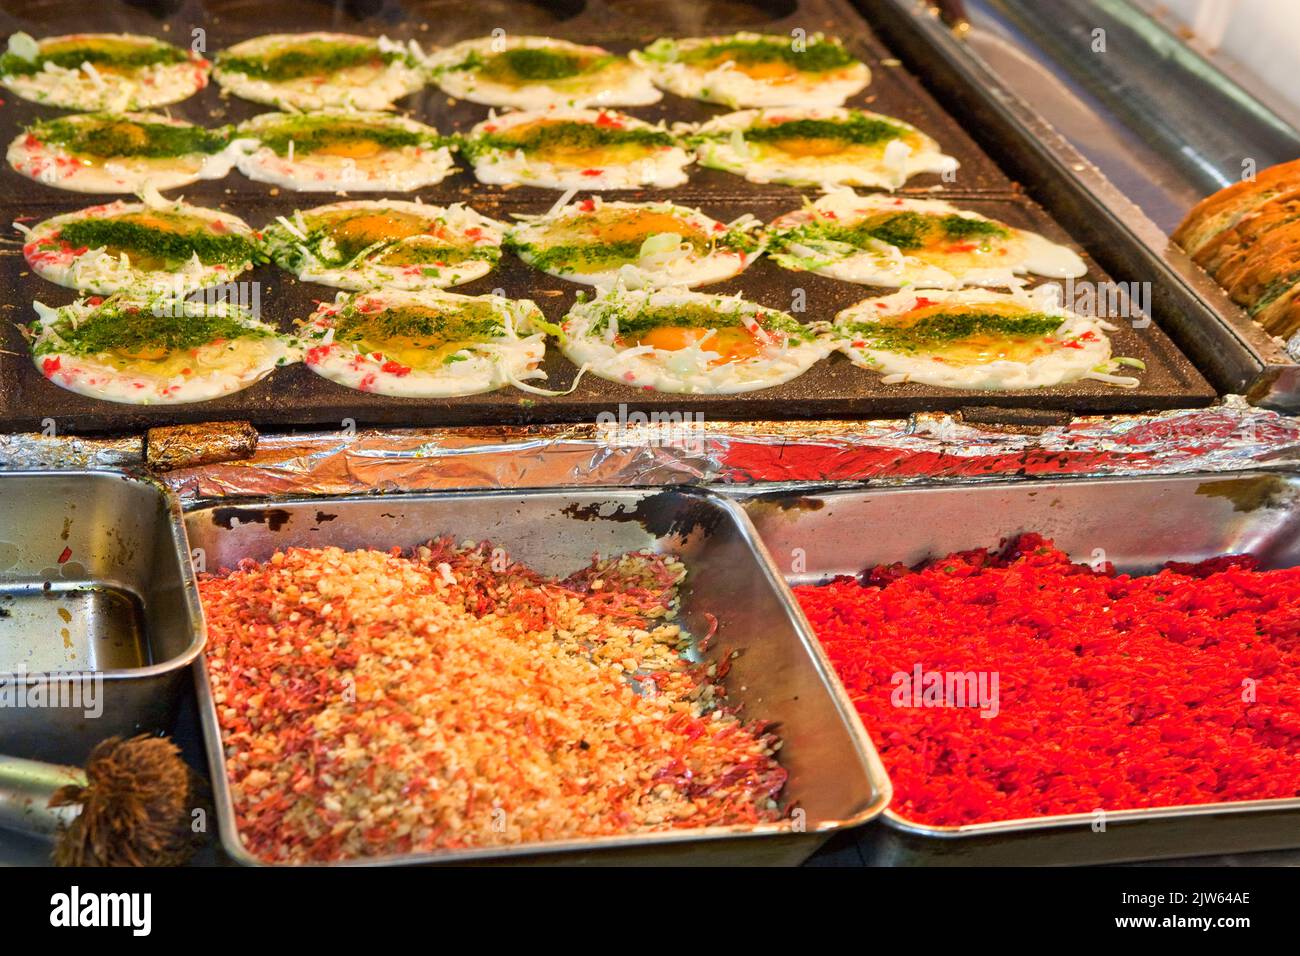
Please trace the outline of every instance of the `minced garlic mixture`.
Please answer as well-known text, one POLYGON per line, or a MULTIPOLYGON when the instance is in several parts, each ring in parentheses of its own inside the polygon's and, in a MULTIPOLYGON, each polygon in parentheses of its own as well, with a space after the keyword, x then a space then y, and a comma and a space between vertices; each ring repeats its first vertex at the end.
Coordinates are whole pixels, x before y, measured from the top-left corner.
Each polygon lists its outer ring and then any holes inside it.
POLYGON ((200 582, 209 633, 207 656, 242 840, 253 854, 270 862, 301 862, 777 820, 785 772, 774 759, 780 743, 761 726, 747 726, 727 707, 721 681, 727 665, 692 664, 682 655, 690 640, 673 621, 685 568, 673 557, 639 552, 594 564, 562 582, 545 579, 486 544, 458 547, 443 539, 409 552, 295 548, 200 582))

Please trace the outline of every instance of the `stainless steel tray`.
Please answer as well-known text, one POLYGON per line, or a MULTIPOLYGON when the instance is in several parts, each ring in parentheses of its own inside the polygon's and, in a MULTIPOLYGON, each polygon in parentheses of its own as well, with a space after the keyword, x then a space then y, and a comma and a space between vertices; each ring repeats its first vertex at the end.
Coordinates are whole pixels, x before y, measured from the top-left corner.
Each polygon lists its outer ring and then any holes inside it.
POLYGON ((33 685, 42 685, 44 706, 0 706, 0 754, 64 763, 82 763, 94 745, 107 736, 170 731, 191 665, 202 649, 204 634, 193 571, 185 549, 181 513, 176 500, 159 486, 118 472, 0 471, 0 680, 24 691, 24 701, 32 700, 33 685))
MULTIPOLYGON (((355 860, 356 864, 490 861, 594 863, 799 864, 836 830, 862 823, 881 812, 891 793, 882 765, 825 659, 738 504, 703 492, 617 489, 591 492, 542 491, 299 499, 201 505, 185 516, 190 545, 211 572, 245 559, 264 559, 285 546, 334 546, 346 548, 413 546, 444 533, 461 540, 491 540, 543 574, 564 576, 586 565, 594 551, 609 555, 645 547, 680 554, 690 573, 682 592, 682 621, 694 634, 706 633, 705 611, 717 616, 719 629, 707 658, 725 648, 738 650, 727 683, 747 718, 776 721, 783 744, 779 759, 790 774, 784 797, 804 810, 803 833, 775 825, 728 827, 355 860)), ((196 683, 223 849, 238 863, 256 864, 239 839, 206 665, 200 659, 196 683)))
MULTIPOLYGON (((792 584, 815 583, 837 574, 855 574, 866 566, 899 561, 912 564, 959 550, 993 545, 1020 532, 1039 531, 1079 560, 1089 559, 1099 547, 1121 572, 1150 573, 1169 560, 1193 562, 1229 553, 1254 553, 1266 568, 1300 566, 1300 475, 1276 470, 1244 474, 1017 482, 980 485, 758 493, 745 496, 745 508, 773 558, 792 584)), ((880 864, 1088 864, 1243 852, 1300 847, 1300 798, 1105 812, 1105 831, 1093 832, 1093 814, 1071 814, 953 827, 919 825, 888 808, 878 823, 860 831, 860 846, 868 863, 880 864)))

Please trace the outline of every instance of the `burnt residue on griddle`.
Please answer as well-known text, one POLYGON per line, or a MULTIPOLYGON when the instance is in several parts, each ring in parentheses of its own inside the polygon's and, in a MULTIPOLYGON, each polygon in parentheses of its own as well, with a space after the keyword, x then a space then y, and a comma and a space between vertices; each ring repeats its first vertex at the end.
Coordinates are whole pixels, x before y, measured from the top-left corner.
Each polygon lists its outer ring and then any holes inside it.
POLYGON ((1263 508, 1275 508, 1287 506, 1295 500, 1296 492, 1284 478, 1278 475, 1262 475, 1203 482, 1197 486, 1195 493, 1202 496, 1225 498, 1232 503, 1234 512, 1251 512, 1263 508))
POLYGON ((236 520, 240 524, 256 523, 265 525, 270 532, 279 532, 291 519, 291 512, 281 508, 257 508, 230 506, 212 509, 212 524, 227 530, 233 530, 236 520))
POLYGON ((336 513, 329 513, 321 511, 317 511, 315 517, 316 523, 319 524, 334 521, 338 516, 336 513))
POLYGON ((635 522, 656 538, 674 537, 685 538, 698 530, 705 536, 711 535, 725 518, 725 511, 706 499, 692 496, 678 491, 668 490, 645 496, 630 507, 624 502, 595 502, 588 504, 573 503, 561 509, 561 514, 579 520, 594 521, 635 522))

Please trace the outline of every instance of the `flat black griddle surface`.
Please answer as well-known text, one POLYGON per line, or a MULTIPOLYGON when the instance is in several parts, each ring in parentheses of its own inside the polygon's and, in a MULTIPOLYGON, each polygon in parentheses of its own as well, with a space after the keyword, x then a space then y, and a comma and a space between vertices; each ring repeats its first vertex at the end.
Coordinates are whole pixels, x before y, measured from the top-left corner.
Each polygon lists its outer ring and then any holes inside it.
MULTIPOLYGON (((238 419, 269 427, 361 425, 480 425, 593 420, 625 403, 631 409, 697 413, 716 420, 889 417, 920 411, 994 405, 1086 413, 1129 412, 1209 404, 1215 391, 1155 323, 1139 329, 1123 318, 1112 338, 1114 353, 1146 362, 1139 389, 1122 390, 1091 381, 1039 390, 995 393, 882 383, 837 354, 786 385, 736 396, 685 396, 641 391, 588 375, 570 396, 540 397, 513 389, 449 400, 398 399, 360 393, 323 379, 300 365, 279 369, 252 388, 218 400, 179 406, 132 406, 87 399, 51 384, 35 369, 16 323, 31 322, 33 299, 54 306, 72 302, 77 294, 29 273, 14 231, 14 243, 0 247, 5 293, 0 309, 0 430, 34 430, 52 418, 59 433, 117 431, 170 423, 238 419)), ((541 5, 527 2, 359 2, 337 6, 303 0, 267 5, 240 0, 141 5, 117 2, 85 7, 44 1, 0 3, 0 31, 24 30, 37 36, 67 32, 136 31, 187 45, 195 29, 203 30, 209 53, 262 33, 326 29, 419 40, 427 49, 501 29, 548 34, 626 51, 666 34, 692 35, 754 28, 785 34, 796 28, 838 34, 872 67, 872 85, 848 104, 900 117, 930 134, 962 163, 955 182, 943 185, 937 176, 914 177, 900 193, 936 198, 1068 241, 1049 216, 1019 192, 963 130, 882 47, 855 13, 831 0, 659 4, 611 0, 541 5)), ((726 221, 747 212, 766 222, 799 206, 806 192, 792 187, 755 185, 728 173, 691 166, 689 183, 677 189, 606 191, 609 200, 670 199, 726 221)), ((797 289, 804 289, 804 320, 828 319, 860 299, 893 291, 784 270, 763 257, 739 277, 698 291, 736 293, 772 308, 792 310, 797 289)), ((249 181, 234 171, 223 180, 201 182, 167 194, 236 214, 257 229, 282 214, 343 198, 333 193, 296 193, 249 181)), ((438 204, 463 201, 485 214, 509 222, 513 213, 542 213, 556 201, 558 191, 480 185, 462 161, 460 170, 437 186, 389 197, 438 204)), ((551 320, 559 320, 583 286, 542 274, 507 254, 495 272, 451 291, 474 295, 503 289, 507 296, 534 299, 551 320)), ((261 316, 287 330, 337 292, 266 265, 240 277, 260 283, 261 316)), ((75 193, 39 185, 4 165, 0 200, 4 221, 35 221, 119 197, 75 193)), ((487 116, 488 107, 451 100, 433 86, 399 102, 397 108, 445 132, 466 130, 487 116)), ((239 122, 272 108, 221 95, 216 85, 169 109, 173 115, 204 125, 239 122)), ((700 121, 728 110, 666 94, 662 103, 625 110, 648 121, 700 121)), ((60 113, 2 92, 0 140, 7 144, 25 123, 60 113)), ((577 370, 551 344, 545 364, 546 388, 568 388, 577 370)), ((1089 261, 1091 282, 1108 278, 1089 261)), ((380 199, 384 193, 355 193, 347 198, 380 199)))

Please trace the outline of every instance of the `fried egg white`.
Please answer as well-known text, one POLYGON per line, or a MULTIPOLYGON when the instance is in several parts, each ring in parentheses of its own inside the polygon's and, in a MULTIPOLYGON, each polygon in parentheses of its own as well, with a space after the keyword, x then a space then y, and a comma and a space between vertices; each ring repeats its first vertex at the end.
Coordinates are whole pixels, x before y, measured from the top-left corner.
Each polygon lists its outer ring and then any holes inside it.
POLYGON ((81 300, 57 310, 34 302, 39 319, 28 333, 36 366, 53 384, 88 397, 122 404, 177 404, 207 401, 247 388, 280 366, 299 360, 296 344, 232 303, 115 296, 104 301, 81 300))
POLYGON ((327 110, 308 113, 266 113, 240 125, 238 132, 243 148, 237 162, 240 172, 251 179, 299 191, 332 191, 355 192, 374 191, 407 192, 440 182, 456 168, 450 150, 444 145, 436 129, 413 120, 388 113, 341 110, 327 110))
POLYGON ((1088 268, 1077 253, 1034 232, 1018 229, 941 201, 873 195, 858 196, 847 190, 829 193, 811 205, 777 218, 766 228, 770 255, 780 266, 799 271, 810 271, 842 280, 874 286, 901 287, 914 285, 956 287, 963 285, 1009 286, 1016 283, 1016 277, 1030 273, 1055 278, 1081 277, 1088 268))
POLYGON ((390 396, 426 399, 456 397, 492 391, 509 384, 531 391, 525 380, 546 378, 538 367, 545 355, 545 320, 534 302, 488 295, 475 297, 431 290, 416 292, 385 289, 339 296, 335 303, 323 306, 302 325, 305 364, 317 374, 354 390, 390 396))
POLYGON ((334 108, 381 111, 397 99, 422 89, 425 84, 425 56, 414 41, 404 44, 382 37, 374 38, 333 32, 313 32, 296 34, 271 34, 244 41, 217 54, 212 76, 228 92, 248 100, 304 111, 334 108))
POLYGON ((647 187, 671 188, 687 182, 685 168, 693 159, 664 126, 654 126, 623 114, 605 110, 556 109, 544 111, 522 111, 493 116, 474 127, 461 149, 473 164, 476 176, 483 183, 532 185, 543 188, 596 190, 647 187))
POLYGON ((158 190, 177 188, 204 179, 220 179, 229 173, 235 158, 228 129, 208 130, 161 114, 132 112, 76 114, 33 123, 10 143, 6 158, 14 170, 30 179, 65 190, 90 193, 136 193, 148 185, 158 190), (178 151, 168 155, 169 142, 178 151))
POLYGON ((1106 333, 1116 329, 1111 324, 1062 309, 1042 294, 1008 294, 982 290, 912 290, 863 301, 837 314, 834 329, 839 348, 858 367, 881 373, 883 384, 915 383, 967 390, 1012 390, 1042 388, 1089 378, 1122 387, 1135 387, 1139 380, 1115 373, 1123 363, 1143 367, 1132 360, 1111 360, 1111 345, 1106 333))
POLYGON ((837 106, 866 87, 871 80, 869 68, 846 51, 839 40, 816 33, 799 42, 794 37, 743 32, 729 36, 683 39, 660 38, 643 50, 630 53, 631 61, 650 70, 657 86, 680 96, 728 105, 734 109, 745 107, 805 106, 837 106))
POLYGON ((757 183, 780 183, 829 189, 844 186, 861 186, 897 189, 913 176, 924 173, 948 174, 958 168, 958 160, 943 153, 935 140, 901 120, 868 111, 837 108, 745 110, 716 117, 695 129, 693 137, 701 165, 731 172, 757 183))
POLYGON ((598 286, 611 286, 620 282, 628 287, 657 286, 691 287, 722 281, 739 274, 762 253, 762 242, 753 232, 759 223, 750 215, 726 226, 697 210, 667 202, 606 202, 597 196, 557 208, 543 216, 526 219, 508 231, 507 248, 536 269, 573 281, 598 286))
POLYGON ((34 102, 79 111, 111 111, 142 110, 182 101, 207 85, 210 63, 203 57, 147 36, 128 34, 87 33, 48 37, 38 41, 22 32, 10 36, 6 53, 0 59, 0 83, 20 97, 34 102))
POLYGON ((241 219, 220 211, 165 200, 153 193, 149 201, 140 203, 112 202, 53 217, 27 231, 23 254, 34 272, 52 282, 81 291, 103 294, 125 291, 178 294, 232 280, 252 267, 257 245, 250 229, 241 219))
POLYGON ((586 46, 552 38, 529 36, 510 36, 467 40, 430 55, 433 79, 450 96, 488 105, 532 110, 552 107, 629 106, 653 104, 663 97, 647 70, 598 46, 586 46))
POLYGON ((664 393, 731 394, 772 387, 794 379, 833 350, 834 344, 822 330, 803 325, 788 314, 734 297, 708 295, 676 289, 628 291, 617 287, 594 299, 576 304, 562 322, 562 351, 574 363, 603 378, 635 388, 651 388, 664 393))
POLYGON ((472 281, 490 272, 498 261, 505 226, 461 204, 445 207, 392 200, 384 201, 348 201, 321 206, 276 219, 262 231, 264 247, 275 263, 303 280, 353 290, 381 287, 410 290, 453 286, 472 281))

